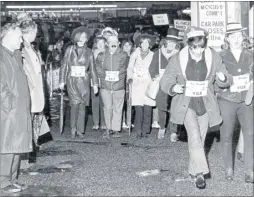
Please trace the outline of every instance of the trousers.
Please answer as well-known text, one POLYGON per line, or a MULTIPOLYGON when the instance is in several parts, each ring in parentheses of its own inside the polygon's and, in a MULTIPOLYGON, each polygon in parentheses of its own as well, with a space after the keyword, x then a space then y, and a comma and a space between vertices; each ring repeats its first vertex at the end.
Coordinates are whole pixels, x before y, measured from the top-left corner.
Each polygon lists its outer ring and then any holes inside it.
POLYGON ((78 104, 71 104, 71 116, 70 120, 71 129, 74 130, 79 131, 77 132, 84 133, 85 131, 85 124, 86 108, 86 104, 80 103, 78 104))
POLYGON ((205 114, 201 116, 197 116, 196 112, 192 109, 188 108, 184 122, 185 127, 187 131, 188 139, 188 146, 190 159, 189 160, 189 172, 190 174, 195 176, 200 173, 207 174, 209 173, 209 171, 205 153, 204 146, 206 136, 208 129, 208 115, 206 112, 205 114))
POLYGON ((152 106, 145 105, 143 106, 135 106, 135 121, 134 119, 135 130, 140 133, 147 133, 147 134, 151 132, 152 113, 152 106))
POLYGON ((101 96, 101 95, 100 91, 96 96, 92 90, 91 92, 92 107, 92 111, 93 123, 94 125, 103 126, 105 126, 105 120, 104 115, 103 104, 101 96))
POLYGON ((18 177, 18 171, 20 167, 20 155, 18 154, 0 154, 0 184, 1 188, 7 187, 16 181, 18 177))
POLYGON ((232 148, 234 130, 236 122, 236 118, 238 118, 240 125, 242 129, 244 145, 244 165, 245 171, 253 171, 253 139, 253 105, 246 106, 244 102, 240 103, 236 103, 223 99, 219 99, 218 101, 221 110, 221 114, 223 119, 223 123, 221 125, 220 130, 222 145, 222 149, 224 161, 225 168, 233 168, 233 146, 232 148))
POLYGON ((101 93, 104 111, 105 122, 106 124, 107 129, 115 131, 121 131, 122 116, 125 93, 125 90, 113 91, 108 90, 104 89, 101 89, 101 93))
POLYGON ((158 109, 159 123, 161 129, 163 129, 167 128, 167 130, 171 133, 177 133, 177 127, 178 125, 169 121, 169 112, 158 109))

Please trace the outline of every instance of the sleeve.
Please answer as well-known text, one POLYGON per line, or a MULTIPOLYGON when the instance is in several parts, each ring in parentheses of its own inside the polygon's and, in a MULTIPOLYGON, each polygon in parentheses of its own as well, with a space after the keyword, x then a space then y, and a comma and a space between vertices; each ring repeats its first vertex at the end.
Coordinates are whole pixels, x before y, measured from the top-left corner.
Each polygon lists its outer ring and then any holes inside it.
POLYGON ((177 78, 178 72, 177 67, 176 58, 171 58, 168 64, 162 77, 160 81, 160 84, 162 91, 171 96, 175 96, 177 94, 173 92, 172 91, 172 90, 174 86, 177 82, 177 78))
POLYGON ((155 52, 151 63, 149 68, 149 72, 151 76, 152 79, 159 75, 158 62, 159 55, 159 51, 158 51, 156 52, 155 52))
POLYGON ((68 69, 69 69, 68 67, 68 63, 71 52, 71 50, 72 46, 69 46, 66 50, 66 51, 61 64, 60 72, 59 76, 60 76, 59 82, 62 83, 66 84, 68 69))
POLYGON ((94 58, 92 53, 91 52, 89 59, 90 57, 90 62, 91 76, 93 86, 98 86, 98 78, 96 68, 94 61, 94 58))
POLYGON ((131 54, 128 64, 127 73, 127 80, 134 78, 133 77, 133 72, 135 71, 133 71, 136 59, 136 57, 137 57, 135 52, 131 54))
POLYGON ((96 61, 95 65, 96 63, 97 74, 99 78, 103 78, 104 76, 103 67, 102 69, 103 64, 102 66, 103 62, 104 56, 105 55, 104 52, 102 52, 98 54, 95 63, 96 61))
POLYGON ((225 75, 226 79, 223 81, 219 80, 217 76, 215 78, 216 83, 218 86, 218 87, 222 88, 226 88, 230 86, 232 84, 233 80, 232 75, 229 74, 226 68, 226 67, 222 61, 222 59, 216 52, 213 54, 216 54, 214 59, 216 59, 217 60, 215 64, 217 66, 216 71, 217 72, 221 72, 225 75))

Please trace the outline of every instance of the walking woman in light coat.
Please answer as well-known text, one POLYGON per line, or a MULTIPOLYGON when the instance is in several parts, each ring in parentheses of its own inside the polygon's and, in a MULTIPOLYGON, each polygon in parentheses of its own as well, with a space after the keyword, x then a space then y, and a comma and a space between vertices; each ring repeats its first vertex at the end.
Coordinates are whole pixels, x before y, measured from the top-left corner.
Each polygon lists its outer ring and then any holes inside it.
POLYGON ((154 39, 151 35, 146 34, 142 34, 136 38, 135 42, 136 46, 140 46, 132 54, 130 58, 127 73, 127 79, 129 83, 132 82, 132 104, 135 108, 135 118, 134 123, 138 138, 142 137, 146 137, 146 134, 149 134, 151 131, 152 111, 152 107, 155 106, 155 101, 146 96, 145 93, 148 86, 152 81, 151 76, 149 72, 149 68, 153 58, 154 53, 149 49, 152 47, 154 39))

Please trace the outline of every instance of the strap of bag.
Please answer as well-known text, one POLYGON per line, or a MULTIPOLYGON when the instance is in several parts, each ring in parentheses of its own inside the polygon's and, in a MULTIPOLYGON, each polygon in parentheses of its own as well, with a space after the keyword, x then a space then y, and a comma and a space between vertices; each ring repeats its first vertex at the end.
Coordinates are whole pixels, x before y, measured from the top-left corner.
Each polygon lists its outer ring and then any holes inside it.
POLYGON ((161 68, 161 49, 159 49, 159 71, 161 68))

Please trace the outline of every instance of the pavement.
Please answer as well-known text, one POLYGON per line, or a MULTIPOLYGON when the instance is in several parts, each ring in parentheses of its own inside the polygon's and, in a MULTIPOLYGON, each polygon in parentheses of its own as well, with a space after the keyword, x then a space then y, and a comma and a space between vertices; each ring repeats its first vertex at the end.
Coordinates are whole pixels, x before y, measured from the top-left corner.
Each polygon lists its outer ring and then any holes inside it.
POLYGON ((235 165, 235 175, 233 181, 227 181, 224 177, 223 165, 221 155, 220 142, 213 137, 217 135, 215 132, 210 132, 207 137, 206 149, 209 156, 207 156, 211 173, 210 179, 207 179, 207 188, 203 190, 198 190, 188 176, 188 150, 186 141, 179 141, 175 143, 170 142, 170 137, 168 132, 164 139, 157 140, 157 129, 153 129, 148 138, 144 139, 136 139, 134 131, 129 137, 128 131, 122 131, 121 138, 115 139, 102 139, 102 131, 93 131, 91 116, 88 119, 86 131, 84 138, 71 140, 69 121, 69 115, 67 114, 65 122, 64 133, 60 135, 57 121, 51 124, 51 131, 54 140, 42 145, 38 154, 37 160, 36 164, 28 164, 27 160, 22 160, 21 165, 21 173, 18 181, 25 184, 29 187, 22 192, 11 195, 14 196, 253 196, 253 184, 245 184, 244 179, 244 164, 236 158, 235 165))

